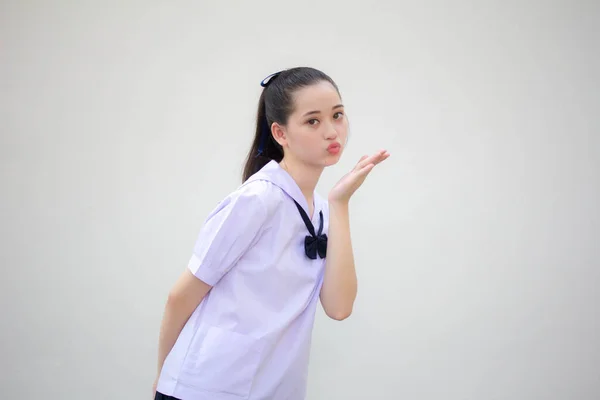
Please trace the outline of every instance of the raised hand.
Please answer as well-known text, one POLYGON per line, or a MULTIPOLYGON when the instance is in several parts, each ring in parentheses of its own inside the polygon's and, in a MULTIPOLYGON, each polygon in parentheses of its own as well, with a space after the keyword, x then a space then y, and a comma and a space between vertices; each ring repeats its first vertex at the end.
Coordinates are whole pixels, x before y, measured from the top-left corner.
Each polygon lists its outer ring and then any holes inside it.
POLYGON ((375 166, 389 157, 390 153, 385 150, 381 150, 370 156, 364 155, 349 173, 342 177, 338 183, 332 188, 329 194, 329 202, 348 202, 354 193, 362 184, 368 175, 375 166))

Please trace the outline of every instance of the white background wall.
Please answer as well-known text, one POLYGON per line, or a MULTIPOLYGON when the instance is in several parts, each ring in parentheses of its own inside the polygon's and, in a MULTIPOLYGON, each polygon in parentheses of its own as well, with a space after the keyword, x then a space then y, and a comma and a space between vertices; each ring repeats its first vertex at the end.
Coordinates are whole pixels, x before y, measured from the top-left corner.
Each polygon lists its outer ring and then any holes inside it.
POLYGON ((5 1, 0 2, 0 252, 1 278, 0 385, 3 398, 42 399, 149 399, 155 371, 157 334, 166 293, 186 264, 202 221, 215 204, 239 183, 242 161, 250 142, 261 79, 275 70, 305 64, 325 70, 338 82, 351 119, 352 135, 342 162, 326 172, 319 188, 322 194, 364 154, 385 146, 393 156, 376 170, 352 202, 352 225, 360 286, 354 315, 343 323, 329 320, 318 310, 310 369, 309 400, 362 399, 484 400, 501 399, 600 399, 600 260, 599 3, 592 1, 383 2, 183 1, 5 1))

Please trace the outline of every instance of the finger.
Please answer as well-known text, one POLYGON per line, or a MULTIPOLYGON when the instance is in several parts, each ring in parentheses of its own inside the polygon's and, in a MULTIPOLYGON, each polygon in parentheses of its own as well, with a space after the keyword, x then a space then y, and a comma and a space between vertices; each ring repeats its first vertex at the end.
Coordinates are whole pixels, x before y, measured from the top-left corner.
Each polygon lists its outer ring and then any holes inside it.
POLYGON ((372 161, 376 164, 379 164, 390 156, 390 153, 385 150, 381 151, 383 152, 378 153, 374 161, 372 161))
POLYGON ((386 158, 385 154, 388 152, 385 150, 381 150, 370 156, 362 158, 358 165, 359 168, 363 168, 363 167, 372 163, 377 164, 385 159, 386 158))
POLYGON ((383 154, 377 155, 372 156, 362 162, 364 165, 356 170, 357 174, 364 179, 371 171, 375 166, 389 157, 389 153, 385 152, 383 154))
POLYGON ((369 156, 367 155, 363 155, 359 160, 353 169, 355 171, 359 170, 364 165, 362 164, 369 156))
POLYGON ((384 158, 389 156, 389 152, 387 150, 383 149, 376 153, 376 154, 378 158, 384 158))
POLYGON ((371 171, 374 168, 375 164, 371 163, 363 167, 359 170, 357 172, 358 176, 362 179, 364 179, 371 171))
POLYGON ((380 163, 390 157, 390 153, 386 151, 386 152, 383 153, 379 158, 378 163, 380 163))
POLYGON ((367 156, 363 156, 365 157, 361 159, 357 165, 357 168, 360 169, 364 168, 365 166, 370 164, 376 161, 377 154, 373 154, 375 155, 367 156))

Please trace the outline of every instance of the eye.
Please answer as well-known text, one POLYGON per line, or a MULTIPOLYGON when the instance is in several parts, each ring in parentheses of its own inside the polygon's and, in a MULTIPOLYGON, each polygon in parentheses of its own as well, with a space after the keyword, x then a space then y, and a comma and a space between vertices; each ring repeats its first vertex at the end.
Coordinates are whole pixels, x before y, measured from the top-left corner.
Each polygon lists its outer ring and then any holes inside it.
POLYGON ((334 114, 334 119, 338 119, 342 118, 344 114, 342 113, 344 112, 338 112, 334 114))
POLYGON ((306 122, 310 125, 316 125, 319 121, 316 119, 311 119, 306 122))

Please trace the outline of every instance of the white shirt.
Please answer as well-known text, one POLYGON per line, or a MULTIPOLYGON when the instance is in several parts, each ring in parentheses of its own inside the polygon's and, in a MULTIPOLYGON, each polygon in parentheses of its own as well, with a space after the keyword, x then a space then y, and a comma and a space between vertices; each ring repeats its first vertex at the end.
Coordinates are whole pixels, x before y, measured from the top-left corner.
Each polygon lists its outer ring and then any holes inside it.
MULTIPOLYGON (((213 287, 190 317, 165 362, 159 379, 157 391, 184 400, 301 400, 305 398, 307 373, 313 324, 323 278, 325 259, 309 259, 305 253, 304 240, 309 233, 293 199, 308 213, 307 201, 293 179, 276 161, 271 161, 221 202, 208 217, 198 236, 188 267, 194 275, 213 287)), ((323 213, 323 234, 328 232, 329 212, 327 202, 315 192, 312 224, 317 232, 320 225, 319 210, 323 213)))

